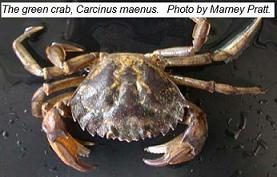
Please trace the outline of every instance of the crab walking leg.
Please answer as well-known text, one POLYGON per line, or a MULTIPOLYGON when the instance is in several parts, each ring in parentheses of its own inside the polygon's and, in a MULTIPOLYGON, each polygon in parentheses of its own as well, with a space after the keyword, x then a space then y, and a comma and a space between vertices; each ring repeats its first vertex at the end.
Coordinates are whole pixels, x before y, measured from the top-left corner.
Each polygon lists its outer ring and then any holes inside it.
POLYGON ((70 115, 70 110, 68 106, 67 108, 67 105, 69 101, 72 97, 74 93, 75 92, 67 92, 63 94, 62 94, 50 99, 43 103, 41 108, 42 114, 42 116, 46 115, 49 110, 53 108, 51 107, 56 107, 56 109, 58 109, 60 114, 63 116, 70 115), (63 101, 60 101, 61 100, 63 101))
POLYGON ((84 172, 89 171, 95 169, 95 165, 89 165, 84 163, 79 160, 78 156, 88 157, 90 152, 91 151, 81 144, 69 134, 63 121, 59 112, 56 108, 57 107, 52 107, 47 113, 44 117, 43 119, 42 128, 45 133, 46 133, 49 143, 58 156, 66 165, 70 166, 75 169, 84 172))
POLYGON ((53 79, 51 78, 67 75, 69 75, 73 73, 89 66, 99 57, 99 54, 97 53, 87 53, 89 54, 84 54, 70 59, 64 62, 63 63, 63 69, 58 68, 60 67, 55 67, 57 66, 43 68, 43 75, 44 79, 53 79))
MULTIPOLYGON (((82 77, 73 77, 62 80, 53 82, 54 83, 47 83, 43 84, 43 86, 37 89, 32 98, 32 113, 34 117, 41 118, 42 116, 42 108, 47 108, 46 103, 44 103, 45 99, 46 96, 50 94, 67 88, 76 87, 82 82, 84 78, 82 77)), ((50 100, 56 100, 55 99, 55 97, 50 100)), ((49 103, 53 102, 53 101, 48 100, 51 102, 49 103)))
MULTIPOLYGON (((22 43, 24 40, 28 38, 33 34, 37 32, 42 30, 43 28, 42 26, 39 26, 35 27, 30 27, 26 29, 24 33, 17 38, 13 43, 13 48, 17 56, 18 57, 25 68, 27 70, 31 73, 37 76, 44 77, 44 79, 52 79, 50 78, 66 75, 72 74, 72 73, 77 71, 90 65, 93 61, 99 57, 99 53, 90 53, 81 55, 68 60, 63 62, 63 69, 60 68, 56 66, 52 67, 48 67, 42 68, 35 60, 32 56, 26 49, 22 43)), ((82 49, 76 48, 72 46, 67 45, 63 45, 65 51, 79 51, 82 49)), ((51 54, 51 59, 50 61, 57 64, 58 66, 58 61, 60 57, 54 57, 54 55, 58 55, 59 52, 54 53, 50 52, 51 54)))
POLYGON ((41 112, 42 105, 46 96, 45 91, 44 93, 43 87, 41 87, 37 89, 33 95, 31 103, 31 107, 32 115, 37 118, 42 118, 42 110, 41 112))
POLYGON ((27 38, 28 38, 34 33, 41 31, 43 28, 43 26, 38 26, 34 27, 30 27, 25 29, 24 33, 14 40, 13 44, 13 48, 17 56, 20 60, 23 65, 24 65, 25 69, 29 71, 31 73, 37 76, 43 76, 43 72, 42 69, 31 55, 26 49, 23 45, 22 42, 27 38))
POLYGON ((176 76, 174 75, 170 75, 171 79, 177 84, 179 85, 183 85, 208 91, 208 92, 212 93, 216 92, 228 95, 229 94, 239 95, 244 94, 264 94, 266 91, 266 89, 258 87, 237 87, 230 85, 219 83, 217 83, 213 81, 207 81, 199 80, 187 77, 176 76))
POLYGON ((160 154, 164 154, 163 156, 157 159, 143 159, 144 163, 153 166, 161 166, 172 165, 182 163, 188 161, 192 159, 200 153, 203 146, 207 137, 208 131, 207 121, 205 113, 199 108, 195 105, 190 102, 186 106, 187 110, 183 120, 184 124, 188 125, 187 129, 182 133, 178 136, 172 140, 164 144, 149 147, 144 150, 151 153, 160 154))
POLYGON ((56 81, 51 83, 44 83, 43 85, 43 89, 46 94, 46 95, 50 95, 52 93, 68 88, 75 87, 79 86, 79 85, 84 79, 84 77, 82 76, 75 76, 77 77, 72 77, 61 80, 56 81))
POLYGON ((162 49, 155 50, 154 52, 150 54, 146 54, 146 58, 148 56, 158 56, 159 58, 172 57, 190 56, 192 55, 200 49, 207 40, 210 29, 210 25, 206 18, 190 18, 196 23, 194 27, 192 36, 193 38, 193 46, 177 47, 162 49))
POLYGON ((246 48, 252 38, 255 34, 257 30, 261 23, 262 19, 260 18, 255 18, 252 23, 245 28, 245 29, 230 40, 224 45, 220 48, 215 51, 210 53, 200 54, 192 56, 175 57, 169 58, 164 58, 163 60, 165 64, 166 67, 181 66, 196 66, 201 65, 210 64, 214 62, 224 61, 227 62, 234 58, 238 56, 238 55, 242 50, 246 48))

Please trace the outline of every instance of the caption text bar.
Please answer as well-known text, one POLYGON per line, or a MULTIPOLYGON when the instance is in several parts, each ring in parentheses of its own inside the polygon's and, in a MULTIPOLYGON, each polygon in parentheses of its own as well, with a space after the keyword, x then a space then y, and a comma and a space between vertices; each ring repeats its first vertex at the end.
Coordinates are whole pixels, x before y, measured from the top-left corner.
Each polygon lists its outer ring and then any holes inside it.
POLYGON ((229 17, 238 18, 261 17, 266 17, 271 18, 275 16, 275 4, 272 2, 249 3, 245 2, 240 2, 220 3, 216 2, 202 3, 179 3, 175 2, 171 3, 119 3, 90 2, 86 3, 59 3, 51 2, 47 3, 43 2, 36 3, 30 2, 1 2, 1 17, 4 18, 59 18, 107 18, 129 18, 134 17, 145 18, 153 18, 164 17, 168 18, 193 17, 229 17))

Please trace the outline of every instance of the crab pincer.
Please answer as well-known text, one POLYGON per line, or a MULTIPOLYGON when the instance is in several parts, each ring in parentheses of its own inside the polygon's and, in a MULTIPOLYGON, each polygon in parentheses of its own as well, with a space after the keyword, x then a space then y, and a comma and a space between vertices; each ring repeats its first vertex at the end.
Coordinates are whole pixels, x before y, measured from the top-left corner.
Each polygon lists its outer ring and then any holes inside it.
POLYGON ((51 61, 51 63, 63 70, 67 73, 70 72, 66 70, 66 61, 65 63, 66 57, 66 53, 69 52, 83 52, 84 50, 85 49, 68 44, 59 43, 53 42, 50 47, 49 45, 46 49, 47 58, 51 61))
POLYGON ((64 122, 63 122, 59 113, 57 109, 53 108, 46 114, 46 115, 43 120, 42 127, 43 131, 46 133, 49 143, 58 156, 63 162, 69 166, 70 166, 77 170, 84 172, 94 170, 96 166, 94 165, 89 165, 80 161, 78 157, 80 156, 84 157, 88 157, 90 152, 90 150, 84 146, 71 136, 66 129, 64 122))
POLYGON ((144 163, 151 166, 157 166, 157 167, 161 166, 172 165, 182 163, 191 160, 200 153, 203 146, 207 137, 208 131, 206 116, 204 112, 199 108, 195 105, 189 102, 188 103, 187 110, 184 117, 183 122, 188 126, 186 130, 178 136, 172 140, 166 143, 160 145, 152 146, 145 148, 145 151, 156 154, 165 154, 161 157, 156 159, 143 159, 144 163))

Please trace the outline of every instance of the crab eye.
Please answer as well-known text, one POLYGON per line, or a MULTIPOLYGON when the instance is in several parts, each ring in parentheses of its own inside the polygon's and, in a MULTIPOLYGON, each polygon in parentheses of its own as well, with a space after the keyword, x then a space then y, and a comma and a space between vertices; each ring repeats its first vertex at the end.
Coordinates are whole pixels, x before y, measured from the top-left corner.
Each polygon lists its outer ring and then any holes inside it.
POLYGON ((161 62, 161 59, 157 56, 156 56, 152 58, 153 61, 159 63, 161 62))
POLYGON ((90 68, 89 67, 85 67, 87 68, 84 68, 84 71, 88 73, 90 72, 90 68))
POLYGON ((160 58, 158 57, 153 60, 159 65, 164 65, 164 61, 160 58))

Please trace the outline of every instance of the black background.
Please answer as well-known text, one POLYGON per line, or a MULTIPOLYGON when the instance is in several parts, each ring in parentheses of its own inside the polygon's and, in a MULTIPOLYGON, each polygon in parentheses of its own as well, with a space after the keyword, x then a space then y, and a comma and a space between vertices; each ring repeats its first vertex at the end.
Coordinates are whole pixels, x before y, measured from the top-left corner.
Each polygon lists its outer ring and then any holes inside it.
MULTIPOLYGON (((143 148, 150 145, 161 143, 175 136, 184 127, 178 127, 177 133, 173 132, 166 136, 140 142, 128 143, 104 140, 97 137, 93 138, 97 143, 88 159, 83 159, 89 163, 95 163, 99 165, 96 171, 88 173, 80 173, 64 165, 53 152, 48 144, 44 134, 41 130, 41 120, 33 118, 30 112, 30 101, 33 93, 44 81, 26 72, 13 52, 11 46, 13 40, 23 32, 24 28, 33 25, 45 25, 46 29, 43 33, 31 39, 28 43, 28 47, 42 65, 48 65, 44 51, 45 47, 54 41, 61 42, 70 41, 80 44, 90 51, 102 51, 115 52, 119 51, 142 52, 149 52, 159 48, 191 44, 191 35, 193 23, 186 19, 75 19, 69 23, 74 24, 70 28, 71 32, 64 33, 69 30, 66 24, 70 20, 62 19, 0 19, 0 133, 0 177, 57 177, 77 177, 81 176, 114 177, 214 177, 233 177, 237 176, 252 177, 277 177, 277 155, 276 130, 275 125, 277 109, 277 80, 276 76, 277 59, 277 25, 276 21, 266 19, 257 37, 247 50, 236 60, 227 64, 223 63, 194 68, 171 68, 170 72, 202 79, 247 86, 260 85, 270 90, 267 94, 256 96, 227 96, 219 94, 211 94, 204 91, 180 87, 185 96, 196 103, 207 113, 209 126, 209 137, 201 154, 194 160, 184 164, 172 167, 155 168, 147 166, 140 160, 144 157, 156 157, 143 152, 143 148), (242 115, 247 118, 246 128, 236 140, 226 134, 228 120, 232 119, 230 127, 236 128, 242 115), (257 144, 256 137, 260 134, 268 149, 261 148, 256 157, 252 155, 257 144)), ((202 52, 215 48, 241 30, 250 22, 246 19, 211 19, 212 30, 208 41, 202 52)), ((79 130, 78 125, 68 120, 68 125, 74 136, 84 140, 91 139, 89 135, 79 130)))

